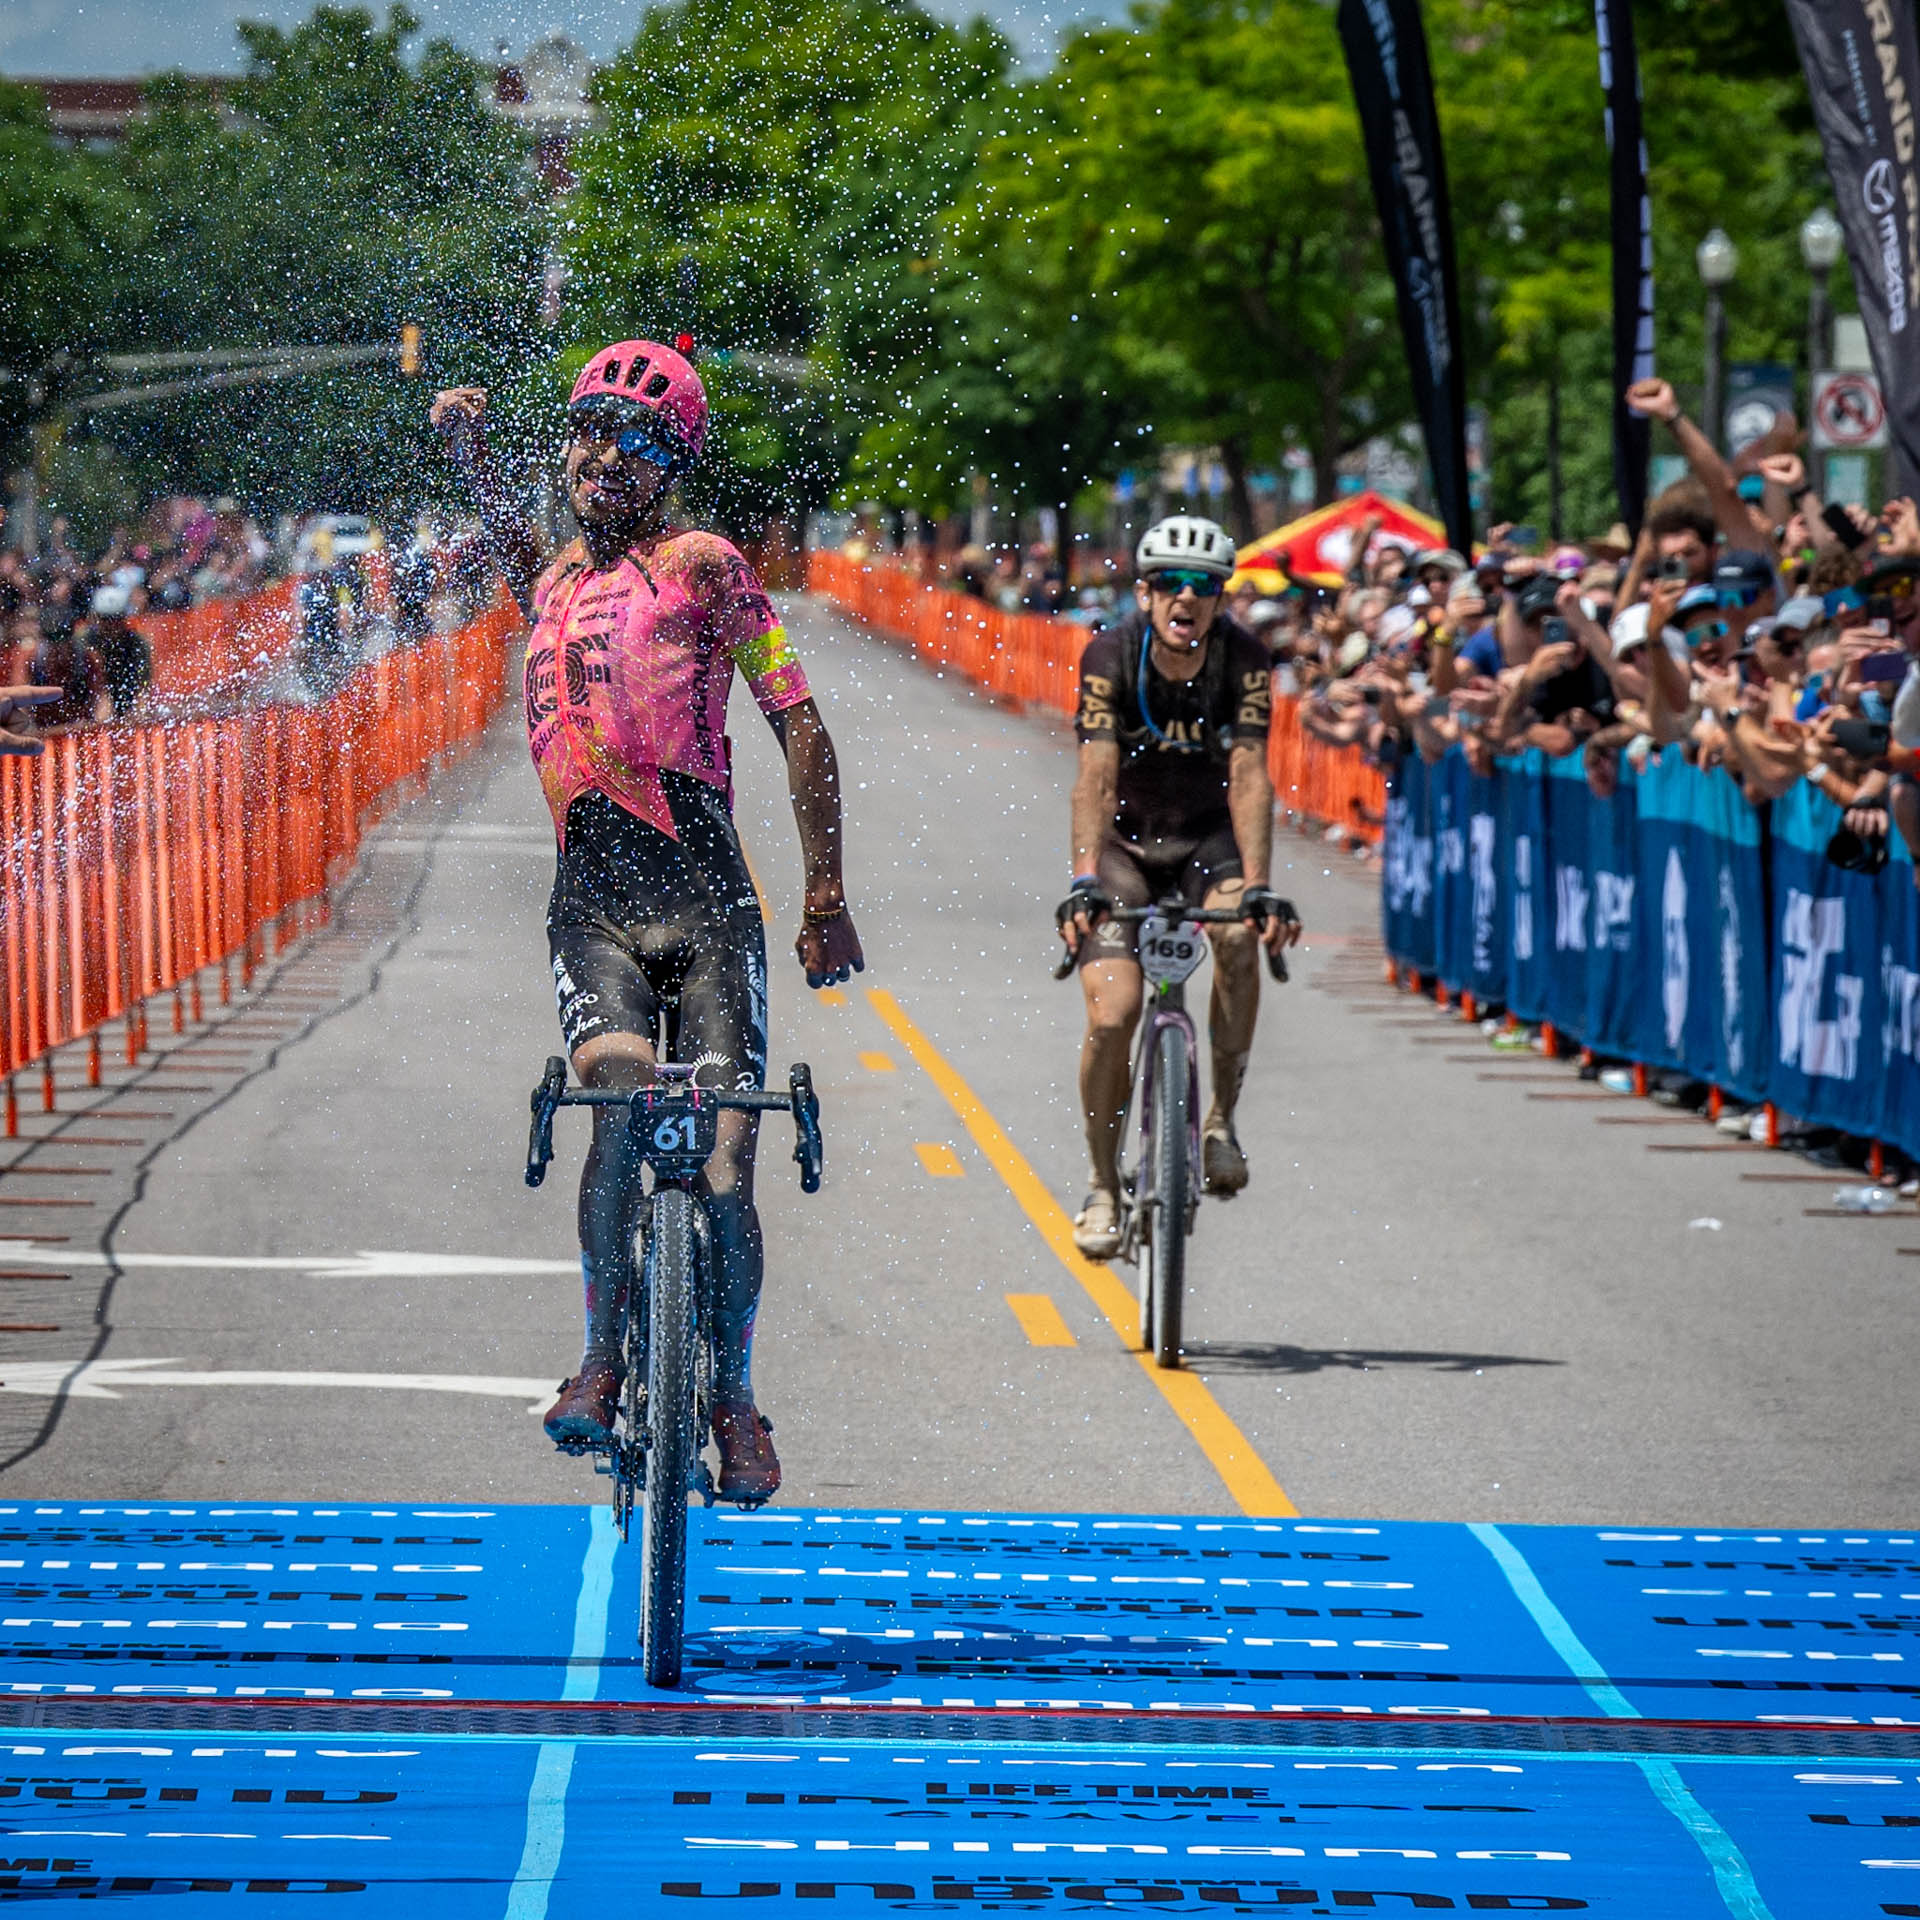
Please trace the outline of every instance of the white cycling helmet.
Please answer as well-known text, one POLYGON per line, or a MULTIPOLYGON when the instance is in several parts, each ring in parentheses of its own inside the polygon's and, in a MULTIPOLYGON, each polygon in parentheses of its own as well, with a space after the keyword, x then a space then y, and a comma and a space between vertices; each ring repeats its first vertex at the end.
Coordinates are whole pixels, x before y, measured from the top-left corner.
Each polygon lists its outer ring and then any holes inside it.
POLYGON ((1145 531, 1136 548, 1136 572, 1140 577, 1162 568, 1195 568, 1212 573, 1225 580, 1236 568, 1236 548, 1227 531, 1211 519, 1177 514, 1161 520, 1145 531))

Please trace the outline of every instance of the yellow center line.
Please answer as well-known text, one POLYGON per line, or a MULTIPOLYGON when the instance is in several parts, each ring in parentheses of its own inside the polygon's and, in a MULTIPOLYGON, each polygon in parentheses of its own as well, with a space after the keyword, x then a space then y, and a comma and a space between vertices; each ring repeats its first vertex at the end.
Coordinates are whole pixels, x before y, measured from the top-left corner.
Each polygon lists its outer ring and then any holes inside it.
POLYGON ((1138 1343, 1138 1312, 1132 1292, 1104 1265, 1088 1261, 1073 1244, 1071 1221, 1021 1152, 960 1075, 885 989, 871 988, 866 995, 877 1013, 949 1102, 956 1115, 1063 1266, 1077 1279, 1177 1416, 1184 1423, 1242 1510, 1255 1517, 1290 1517, 1299 1513, 1267 1466, 1196 1373, 1161 1369, 1138 1343))
POLYGON ((916 1150, 928 1174, 936 1178, 964 1178, 964 1167, 951 1146, 940 1142, 916 1142, 916 1150))
POLYGON ((1048 1294, 1010 1294, 1004 1297, 1029 1341, 1034 1346, 1074 1347, 1078 1343, 1048 1294))

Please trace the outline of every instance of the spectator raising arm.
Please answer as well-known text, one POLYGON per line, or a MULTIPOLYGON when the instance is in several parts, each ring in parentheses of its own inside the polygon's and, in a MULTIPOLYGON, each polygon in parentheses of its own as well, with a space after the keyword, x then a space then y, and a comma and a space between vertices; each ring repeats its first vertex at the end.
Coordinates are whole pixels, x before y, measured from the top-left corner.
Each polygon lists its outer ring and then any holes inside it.
POLYGON ((1730 470, 1706 434, 1681 411, 1672 387, 1667 381, 1656 378, 1635 382, 1624 395, 1630 408, 1667 424, 1691 471, 1706 489, 1714 519, 1732 548, 1745 551, 1770 542, 1770 526, 1758 521, 1738 495, 1730 470))

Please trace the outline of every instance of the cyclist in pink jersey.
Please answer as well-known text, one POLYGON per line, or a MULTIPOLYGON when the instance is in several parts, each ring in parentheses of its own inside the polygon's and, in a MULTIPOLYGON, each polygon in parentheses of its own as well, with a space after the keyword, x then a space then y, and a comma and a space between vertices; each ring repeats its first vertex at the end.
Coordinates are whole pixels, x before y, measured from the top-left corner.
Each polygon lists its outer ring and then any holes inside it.
MULTIPOLYGON (((758 900, 733 828, 726 708, 734 672, 744 678, 784 749, 805 867, 804 921, 794 949, 811 987, 838 984, 865 964, 842 888, 840 786, 834 750, 777 613, 742 555, 716 534, 671 529, 666 508, 672 482, 701 456, 708 408, 697 372, 675 349, 629 340, 596 353, 575 383, 568 409, 566 487, 580 536, 553 556, 513 504, 487 446, 485 390, 452 388, 437 395, 430 415, 472 483, 497 564, 533 625, 523 678, 530 747, 555 821, 558 857, 548 928, 559 1018, 577 1076, 590 1087, 635 1087, 649 1078, 661 1001, 676 1001, 680 1058, 701 1060, 707 1083, 759 1088, 766 1062, 766 957, 758 900)), ((716 1260, 714 1432, 722 1455, 721 1496, 758 1503, 779 1487, 780 1471, 767 1423, 753 1401, 749 1357, 764 1260, 753 1196, 754 1116, 722 1114, 719 1146, 705 1173, 716 1260)), ((567 1446, 606 1439, 617 1403, 642 1172, 620 1110, 598 1109, 578 1207, 587 1316, 583 1362, 545 1418, 548 1433, 567 1446)))

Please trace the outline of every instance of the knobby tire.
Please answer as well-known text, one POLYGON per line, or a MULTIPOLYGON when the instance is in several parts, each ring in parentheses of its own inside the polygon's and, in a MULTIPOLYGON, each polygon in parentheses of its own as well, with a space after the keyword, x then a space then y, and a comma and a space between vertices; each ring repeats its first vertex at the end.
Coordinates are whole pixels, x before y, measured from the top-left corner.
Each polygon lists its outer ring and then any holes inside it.
POLYGON ((1151 1328, 1146 1336, 1159 1367, 1176 1369, 1181 1363, 1185 1260, 1192 1177, 1190 1097, 1191 1071, 1186 1036, 1177 1025, 1163 1026, 1156 1039, 1150 1145, 1153 1212, 1151 1223, 1151 1328))
POLYGON ((654 1688, 675 1689, 681 1678, 685 1609, 688 1489, 695 1459, 695 1344, 696 1234, 693 1197, 677 1187, 662 1187, 652 1197, 647 1249, 649 1317, 646 1476, 642 1522, 640 1636, 646 1682, 654 1688))

